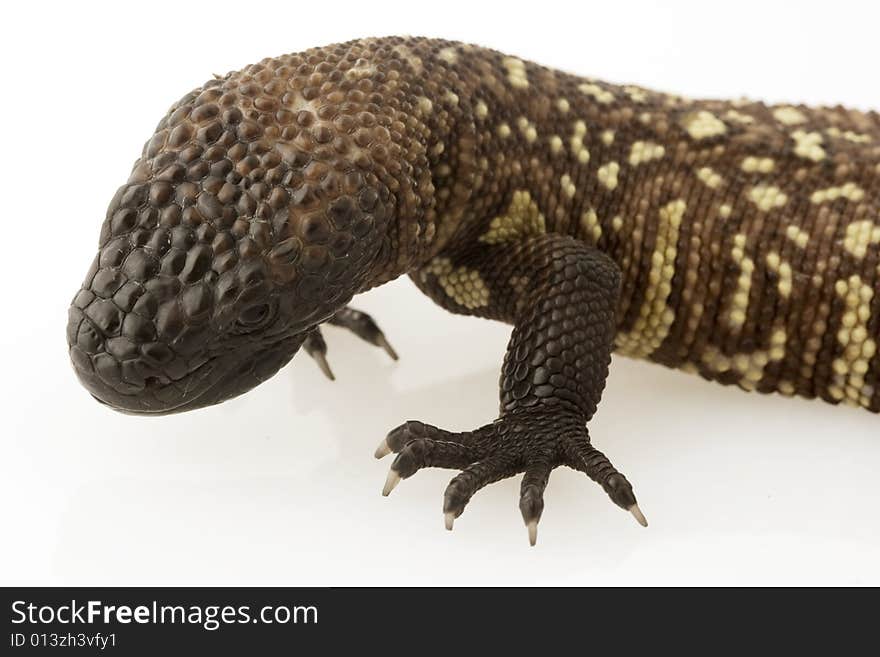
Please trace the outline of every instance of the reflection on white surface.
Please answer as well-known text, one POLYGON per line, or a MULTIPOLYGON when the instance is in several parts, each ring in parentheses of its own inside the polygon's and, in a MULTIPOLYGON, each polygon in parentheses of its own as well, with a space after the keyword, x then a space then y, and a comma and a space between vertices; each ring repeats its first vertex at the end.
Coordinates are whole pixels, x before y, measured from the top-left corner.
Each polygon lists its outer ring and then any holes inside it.
POLYGON ((385 500, 379 493, 390 459, 378 462, 370 455, 386 431, 407 418, 418 418, 452 429, 469 429, 491 419, 496 409, 498 369, 508 330, 502 325, 446 315, 402 279, 359 300, 358 305, 376 316, 402 355, 398 364, 339 329, 326 331, 338 382, 327 382, 305 355, 251 394, 214 408, 165 418, 122 417, 90 401, 62 360, 45 364, 54 372, 49 387, 24 399, 12 414, 11 454, 3 458, 7 525, 16 527, 4 566, 3 582, 311 584, 370 583, 877 582, 880 529, 872 516, 880 490, 875 472, 880 456, 876 416, 811 402, 746 394, 665 369, 616 357, 602 407, 590 428, 594 440, 630 478, 651 525, 643 530, 581 474, 563 469, 553 472, 537 547, 530 550, 517 506, 518 479, 491 485, 475 497, 451 534, 442 528, 441 493, 453 473, 429 469, 404 482, 385 500))

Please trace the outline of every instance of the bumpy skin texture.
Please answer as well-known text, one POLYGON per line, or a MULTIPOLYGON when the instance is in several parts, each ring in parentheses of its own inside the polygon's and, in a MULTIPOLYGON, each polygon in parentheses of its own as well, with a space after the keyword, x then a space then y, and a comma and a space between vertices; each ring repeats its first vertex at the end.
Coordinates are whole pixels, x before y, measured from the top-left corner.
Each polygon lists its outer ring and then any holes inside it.
POLYGON ((353 295, 406 273, 435 301, 450 311, 501 320, 515 325, 501 378, 501 413, 493 424, 459 435, 412 421, 393 431, 378 452, 398 451, 386 489, 425 465, 460 468, 445 499, 448 523, 483 484, 524 471, 521 509, 533 533, 549 471, 562 464, 586 471, 625 509, 636 504, 629 485, 591 445, 585 426, 600 398, 612 349, 749 390, 815 397, 880 411, 877 358, 880 180, 880 117, 873 112, 688 99, 569 75, 482 48, 437 39, 366 39, 274 58, 210 81, 173 104, 109 207, 96 259, 71 307, 68 341, 78 376, 95 397, 121 411, 163 414, 216 403, 252 388, 284 365, 302 345, 326 367, 319 325, 332 319, 389 351, 380 331, 344 308, 353 295))

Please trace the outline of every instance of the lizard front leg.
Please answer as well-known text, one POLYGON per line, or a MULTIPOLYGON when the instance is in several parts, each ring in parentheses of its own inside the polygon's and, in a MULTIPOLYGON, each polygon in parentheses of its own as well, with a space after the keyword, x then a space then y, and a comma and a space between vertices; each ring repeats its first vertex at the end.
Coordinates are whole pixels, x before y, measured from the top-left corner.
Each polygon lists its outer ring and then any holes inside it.
POLYGON ((578 240, 557 235, 541 235, 517 242, 478 246, 458 257, 436 259, 413 277, 424 291, 449 310, 505 321, 514 325, 501 373, 500 414, 495 421, 471 432, 454 433, 412 420, 392 430, 376 451, 377 458, 396 452, 383 493, 387 496, 399 481, 426 467, 442 467, 462 470, 446 488, 443 508, 448 530, 474 494, 488 484, 524 472, 519 505, 533 545, 544 505, 543 494, 552 470, 562 464, 581 471, 600 484, 616 504, 632 513, 641 524, 646 525, 628 480, 592 445, 586 424, 596 410, 606 380, 615 331, 615 310, 620 290, 620 271, 607 256, 578 240))
MULTIPOLYGON (((347 329, 363 340, 383 349, 392 360, 398 360, 398 355, 372 317, 364 312, 345 306, 329 318, 325 323, 347 329)), ((304 350, 318 365, 324 375, 333 382, 335 377, 326 358, 327 350, 327 345, 319 326, 315 326, 309 333, 303 345, 304 350)))

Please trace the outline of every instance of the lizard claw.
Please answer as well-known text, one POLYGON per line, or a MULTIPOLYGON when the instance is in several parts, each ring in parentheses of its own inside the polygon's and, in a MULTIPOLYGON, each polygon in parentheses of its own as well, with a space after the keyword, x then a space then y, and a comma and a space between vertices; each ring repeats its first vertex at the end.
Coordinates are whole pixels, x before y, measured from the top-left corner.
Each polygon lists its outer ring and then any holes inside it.
POLYGON ((633 504, 629 509, 630 513, 634 516, 637 522, 643 527, 647 527, 648 523, 644 515, 639 508, 637 504, 633 504))
POLYGON ((397 454, 388 475, 382 494, 387 496, 402 479, 409 478, 425 467, 453 468, 460 471, 450 482, 445 491, 443 507, 445 528, 450 531, 472 497, 485 486, 519 473, 523 474, 520 491, 519 506, 526 527, 530 545, 536 545, 538 527, 544 507, 544 493, 552 470, 563 465, 582 471, 599 484, 615 504, 630 512, 643 527, 648 524, 637 504, 630 484, 590 442, 586 429, 578 418, 567 418, 530 410, 505 416, 474 431, 455 433, 416 421, 409 421, 390 432, 376 450, 376 456, 381 457, 393 452, 397 454))
MULTIPOLYGON (((381 348, 394 360, 398 360, 398 355, 378 326, 370 316, 360 311, 345 307, 330 318, 326 323, 346 328, 362 339, 381 348)), ((303 345, 304 349, 316 363, 324 375, 331 381, 335 381, 335 376, 327 361, 327 344, 322 334, 320 326, 315 326, 309 333, 303 345)))
POLYGON ((373 456, 377 459, 381 459, 389 454, 393 451, 389 445, 387 439, 383 439, 382 441, 376 449, 373 456))
POLYGON ((387 340, 385 336, 380 332, 376 337, 376 345, 382 348, 389 356, 392 360, 396 361, 400 358, 397 353, 387 340))
POLYGON ((330 318, 327 323, 348 329, 361 339, 383 349, 392 360, 398 360, 398 355, 376 323, 368 314, 346 306, 330 318))
POLYGON ((335 381, 335 376, 332 371, 326 358, 327 349, 327 345, 318 327, 315 327, 309 334, 304 343, 303 347, 316 363, 327 378, 332 381, 335 381))
POLYGON ((317 353, 313 355, 314 360, 315 360, 322 372, 330 381, 335 381, 335 376, 330 367, 324 354, 317 353))
POLYGON ((537 538, 537 526, 538 522, 536 518, 527 523, 528 534, 530 546, 535 546, 537 538))
POLYGON ((445 512, 444 515, 444 521, 445 527, 448 531, 452 531, 454 525, 454 521, 456 517, 455 512, 445 512))
POLYGON ((387 497, 399 483, 401 481, 401 477, 399 473, 392 467, 389 471, 385 484, 382 491, 382 495, 387 497))

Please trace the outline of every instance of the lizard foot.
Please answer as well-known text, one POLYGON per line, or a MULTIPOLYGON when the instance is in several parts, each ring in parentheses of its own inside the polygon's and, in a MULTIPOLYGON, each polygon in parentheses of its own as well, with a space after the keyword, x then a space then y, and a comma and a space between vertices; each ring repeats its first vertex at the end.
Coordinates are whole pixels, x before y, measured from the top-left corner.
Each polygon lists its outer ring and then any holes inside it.
MULTIPOLYGON (((329 319, 327 323, 348 329, 360 338, 369 343, 382 348, 393 360, 399 360, 396 352, 391 346, 376 323, 368 314, 348 307, 344 307, 329 319)), ((315 361, 327 378, 333 381, 335 377, 326 358, 327 350, 327 344, 318 326, 311 330, 302 347, 315 361)))
POLYGON ((375 458, 381 458, 393 452, 397 455, 391 466, 382 494, 387 496, 401 480, 410 477, 424 467, 458 468, 461 472, 451 480, 445 491, 443 509, 447 529, 451 530, 456 518, 461 515, 472 496, 484 486, 523 472, 519 506, 528 531, 530 544, 535 545, 538 525, 544 506, 543 494, 551 471, 562 464, 581 471, 600 484, 615 504, 631 512, 642 527, 648 524, 638 506, 630 484, 624 475, 618 472, 606 457, 591 445, 586 425, 559 412, 551 413, 522 410, 505 416, 472 432, 454 433, 416 421, 409 421, 391 431, 376 450, 375 458))
POLYGON ((328 320, 329 324, 346 328, 365 341, 383 349, 392 360, 398 360, 397 354, 375 322, 368 314, 346 306, 328 320))

